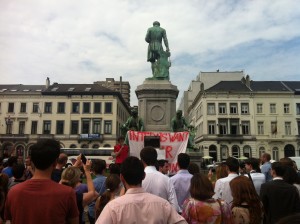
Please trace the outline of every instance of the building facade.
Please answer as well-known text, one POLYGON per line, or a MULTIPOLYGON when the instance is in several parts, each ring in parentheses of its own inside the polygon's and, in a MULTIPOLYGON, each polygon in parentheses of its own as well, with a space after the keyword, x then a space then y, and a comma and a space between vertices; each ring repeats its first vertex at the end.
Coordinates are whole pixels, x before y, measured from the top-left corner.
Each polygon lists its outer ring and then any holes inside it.
POLYGON ((128 105, 119 92, 109 89, 97 84, 61 84, 55 83, 50 86, 50 81, 47 77, 46 85, 0 85, 0 155, 5 157, 11 155, 26 156, 31 146, 39 139, 44 139, 51 138, 59 140, 63 148, 88 148, 111 147, 116 144, 116 139, 120 134, 120 127, 126 121, 130 114, 130 110, 128 105))
POLYGON ((267 152, 271 154, 272 159, 277 160, 283 157, 296 156, 300 156, 300 82, 268 81, 250 81, 250 77, 246 76, 239 81, 222 81, 207 89, 203 88, 199 93, 188 110, 189 122, 196 127, 197 131, 195 142, 202 156, 211 156, 214 161, 223 161, 229 156, 233 156, 237 158, 246 157, 259 157, 262 153, 267 152))

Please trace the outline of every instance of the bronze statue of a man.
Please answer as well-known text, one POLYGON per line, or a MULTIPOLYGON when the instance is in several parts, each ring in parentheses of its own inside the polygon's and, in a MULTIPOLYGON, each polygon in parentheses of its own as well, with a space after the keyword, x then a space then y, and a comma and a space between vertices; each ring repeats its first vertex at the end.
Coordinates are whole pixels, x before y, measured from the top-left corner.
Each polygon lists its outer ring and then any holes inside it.
POLYGON ((169 49, 168 41, 165 29, 164 29, 160 27, 160 23, 158 21, 154 21, 156 22, 153 22, 153 27, 149 28, 146 35, 145 39, 148 44, 149 42, 148 48, 147 61, 152 63, 151 64, 152 72, 154 77, 154 79, 156 74, 155 69, 160 68, 157 64, 157 63, 161 56, 164 51, 162 44, 163 39, 164 43, 168 57, 170 56, 169 49))

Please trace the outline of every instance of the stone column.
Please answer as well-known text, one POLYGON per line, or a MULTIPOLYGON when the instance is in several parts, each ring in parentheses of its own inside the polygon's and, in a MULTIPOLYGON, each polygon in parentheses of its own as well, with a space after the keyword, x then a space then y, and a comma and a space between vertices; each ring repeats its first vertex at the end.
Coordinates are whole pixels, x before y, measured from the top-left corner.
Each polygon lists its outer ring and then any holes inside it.
POLYGON ((170 127, 171 119, 175 116, 176 112, 176 101, 179 92, 176 85, 172 85, 171 81, 165 80, 145 80, 142 85, 139 85, 135 91, 138 99, 139 115, 144 121, 144 125, 145 131, 170 131, 170 127))

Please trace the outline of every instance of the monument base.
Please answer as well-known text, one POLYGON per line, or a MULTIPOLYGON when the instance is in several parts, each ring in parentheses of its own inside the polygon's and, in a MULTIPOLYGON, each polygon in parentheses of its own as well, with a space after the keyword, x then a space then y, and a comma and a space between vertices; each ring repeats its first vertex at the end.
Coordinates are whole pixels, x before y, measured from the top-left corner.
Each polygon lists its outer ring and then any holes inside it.
POLYGON ((165 80, 156 80, 146 79, 141 86, 140 84, 135 91, 138 99, 139 116, 143 118, 144 122, 144 127, 145 131, 169 131, 171 130, 170 126, 171 120, 176 114, 176 101, 179 92, 176 85, 172 85, 171 81, 165 80))

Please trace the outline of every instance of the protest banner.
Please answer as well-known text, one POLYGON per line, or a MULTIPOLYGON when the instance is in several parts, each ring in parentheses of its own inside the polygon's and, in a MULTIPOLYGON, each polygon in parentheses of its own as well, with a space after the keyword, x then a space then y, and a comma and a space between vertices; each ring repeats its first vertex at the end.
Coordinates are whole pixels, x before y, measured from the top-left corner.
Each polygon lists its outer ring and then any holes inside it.
POLYGON ((160 150, 164 150, 165 159, 169 161, 170 165, 170 173, 176 173, 178 170, 177 161, 177 157, 179 153, 185 153, 186 151, 187 146, 188 142, 189 134, 188 132, 148 132, 132 131, 128 131, 127 135, 129 143, 130 151, 130 155, 133 156, 140 158, 140 152, 144 146, 144 137, 147 136, 159 136, 160 138, 160 150))

